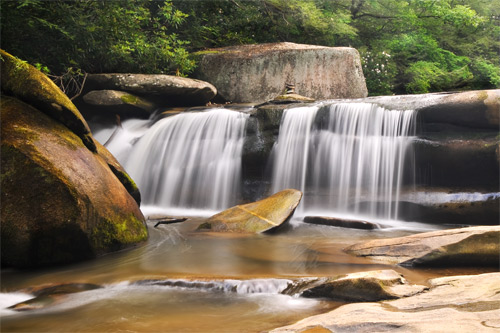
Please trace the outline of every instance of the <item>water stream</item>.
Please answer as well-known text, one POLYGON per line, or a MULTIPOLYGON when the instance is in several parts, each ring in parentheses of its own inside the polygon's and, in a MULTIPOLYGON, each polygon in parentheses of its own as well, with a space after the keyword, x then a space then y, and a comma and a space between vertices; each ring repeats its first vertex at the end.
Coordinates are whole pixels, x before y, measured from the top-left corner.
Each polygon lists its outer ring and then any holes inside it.
MULTIPOLYGON (((357 230, 305 224, 298 218, 292 219, 290 229, 280 234, 236 235, 194 231, 204 219, 193 217, 184 223, 154 227, 154 222, 148 221, 150 238, 146 244, 129 251, 110 254, 94 260, 68 266, 32 271, 2 270, 0 300, 1 330, 7 332, 180 332, 258 332, 289 324, 306 317, 336 308, 343 303, 319 299, 309 299, 281 293, 294 278, 328 276, 380 269, 398 270, 412 283, 425 284, 429 277, 475 273, 489 270, 459 269, 411 269, 375 263, 367 259, 354 257, 343 252, 344 247, 365 240, 400 236, 441 228, 433 225, 397 221, 397 203, 401 187, 412 183, 405 176, 405 160, 411 153, 410 147, 414 117, 410 111, 385 111, 368 104, 317 105, 287 110, 282 121, 279 138, 274 151, 273 191, 292 186, 305 192, 303 212, 322 209, 339 213, 366 214, 393 221, 385 229, 357 230), (101 288, 57 297, 41 310, 15 312, 7 307, 34 297, 28 287, 63 283, 95 283, 101 288)), ((123 122, 123 128, 104 130, 95 134, 121 162, 139 185, 145 205, 141 207, 146 216, 161 212, 183 216, 206 216, 237 203, 241 183, 241 158, 247 114, 222 109, 211 109, 203 112, 184 113, 156 121, 130 120, 123 122)))
POLYGON ((411 146, 414 138, 416 113, 412 111, 389 111, 370 103, 340 103, 329 105, 287 109, 284 113, 279 137, 274 149, 274 166, 272 183, 274 192, 290 187, 300 189, 306 194, 301 207, 303 212, 320 211, 329 215, 348 214, 388 220, 398 220, 398 205, 401 189, 404 184, 412 186, 411 165, 405 161, 411 157, 411 146))

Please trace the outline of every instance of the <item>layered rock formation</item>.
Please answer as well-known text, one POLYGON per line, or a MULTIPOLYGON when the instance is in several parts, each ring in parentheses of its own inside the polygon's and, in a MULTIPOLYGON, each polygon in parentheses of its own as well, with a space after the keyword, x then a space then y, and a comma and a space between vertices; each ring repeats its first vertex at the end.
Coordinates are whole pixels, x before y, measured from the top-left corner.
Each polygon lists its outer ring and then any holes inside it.
POLYGON ((154 110, 160 107, 181 105, 186 106, 195 106, 204 105, 212 99, 217 93, 215 87, 208 83, 198 80, 175 76, 159 74, 130 74, 113 73, 109 74, 90 74, 86 81, 83 97, 76 101, 79 108, 90 116, 95 115, 100 115, 108 113, 112 116, 116 114, 126 117, 148 118, 154 110))
POLYGON ((346 252, 359 256, 367 257, 377 261, 405 266, 418 266, 461 267, 468 266, 485 267, 489 266, 500 267, 500 226, 482 226, 476 227, 462 228, 423 233, 404 237, 388 239, 379 239, 353 245, 345 249, 346 252))
POLYGON ((497 332, 500 328, 500 309, 498 305, 500 298, 500 273, 490 273, 474 276, 461 276, 437 278, 430 281, 429 291, 410 297, 395 300, 376 303, 360 303, 344 305, 330 312, 306 318, 294 324, 276 329, 270 332, 418 332, 497 332))
POLYGON ((351 98, 367 97, 367 89, 361 66, 359 54, 356 49, 344 47, 329 47, 288 43, 275 43, 273 44, 263 44, 236 46, 207 50, 198 53, 199 63, 195 75, 199 79, 212 83, 218 89, 218 97, 222 100, 237 103, 260 103, 268 101, 284 92, 286 84, 293 84, 297 94, 316 99, 351 98))
POLYGON ((139 209, 140 196, 137 187, 119 164, 103 146, 95 144, 85 121, 69 99, 47 78, 32 67, 18 60, 2 51, 2 93, 14 95, 23 100, 3 95, 1 101, 1 260, 3 266, 36 267, 70 263, 126 248, 146 240, 148 236, 144 218, 139 209), (12 86, 24 87, 20 94, 12 86), (15 70, 11 77, 6 67, 15 70), (43 89, 43 95, 39 94, 37 89, 43 89), (30 85, 23 85, 25 79, 30 85))

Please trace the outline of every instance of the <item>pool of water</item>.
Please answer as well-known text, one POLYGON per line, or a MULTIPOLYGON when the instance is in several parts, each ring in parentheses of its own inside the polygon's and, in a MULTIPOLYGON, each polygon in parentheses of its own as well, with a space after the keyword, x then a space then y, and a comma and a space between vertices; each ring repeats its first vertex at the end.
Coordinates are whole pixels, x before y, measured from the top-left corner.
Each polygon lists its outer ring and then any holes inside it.
POLYGON ((354 257, 343 252, 342 248, 364 240, 402 236, 439 228, 433 225, 411 224, 398 224, 386 229, 367 231, 306 224, 294 219, 286 230, 277 234, 239 235, 195 232, 203 218, 193 217, 182 223, 154 227, 155 222, 148 222, 150 237, 147 243, 134 249, 113 254, 75 265, 32 271, 3 270, 1 276, 1 332, 158 332, 258 332, 289 324, 306 317, 333 309, 343 303, 319 299, 309 299, 279 294, 290 279, 313 276, 333 276, 355 272, 383 269, 393 269, 401 273, 412 283, 424 284, 431 277, 486 272, 472 269, 410 269, 375 263, 367 259, 354 257), (6 307, 31 298, 23 289, 41 285, 63 283, 90 283, 99 284, 102 288, 61 296, 56 302, 39 310, 15 312, 6 307))

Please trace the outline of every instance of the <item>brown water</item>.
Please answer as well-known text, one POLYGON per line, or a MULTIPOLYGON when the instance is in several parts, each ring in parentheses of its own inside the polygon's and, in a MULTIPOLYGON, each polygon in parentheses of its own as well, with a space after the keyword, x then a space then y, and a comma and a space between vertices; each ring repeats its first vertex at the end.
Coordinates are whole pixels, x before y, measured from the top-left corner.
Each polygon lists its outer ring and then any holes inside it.
POLYGON ((401 236, 434 228, 430 226, 411 226, 408 231, 398 227, 390 230, 367 231, 309 225, 292 220, 293 227, 279 234, 249 235, 245 236, 194 232, 201 219, 192 219, 180 224, 162 225, 155 229, 150 222, 150 240, 143 246, 132 250, 114 254, 76 265, 37 271, 2 271, 0 302, 1 332, 237 332, 258 332, 289 324, 306 317, 333 309, 342 303, 323 300, 315 300, 278 294, 288 279, 309 276, 332 276, 355 272, 382 269, 393 269, 401 273, 412 283, 425 283, 429 278, 446 275, 475 274, 483 271, 459 269, 436 269, 418 270, 374 263, 366 259, 353 257, 342 252, 342 248, 363 240, 401 236), (33 296, 16 293, 22 289, 45 284, 72 283, 99 283, 103 288, 67 295, 56 303, 41 310, 15 312, 4 308, 33 296), (136 282, 147 279, 167 281, 170 286, 152 283, 136 282), (196 285, 186 283, 192 280, 201 281, 196 285), (177 278, 180 282, 172 286, 177 278))

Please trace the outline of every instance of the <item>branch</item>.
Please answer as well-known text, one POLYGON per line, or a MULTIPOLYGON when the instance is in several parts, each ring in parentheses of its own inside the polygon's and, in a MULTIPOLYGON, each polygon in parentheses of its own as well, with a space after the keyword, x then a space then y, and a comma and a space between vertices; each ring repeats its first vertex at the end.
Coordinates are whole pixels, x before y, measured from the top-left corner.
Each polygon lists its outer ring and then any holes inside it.
POLYGON ((74 100, 76 98, 82 93, 86 80, 86 79, 88 75, 88 73, 85 73, 85 75, 79 91, 77 94, 70 98, 70 100, 74 100))

